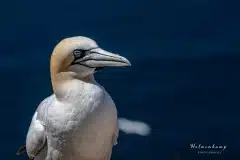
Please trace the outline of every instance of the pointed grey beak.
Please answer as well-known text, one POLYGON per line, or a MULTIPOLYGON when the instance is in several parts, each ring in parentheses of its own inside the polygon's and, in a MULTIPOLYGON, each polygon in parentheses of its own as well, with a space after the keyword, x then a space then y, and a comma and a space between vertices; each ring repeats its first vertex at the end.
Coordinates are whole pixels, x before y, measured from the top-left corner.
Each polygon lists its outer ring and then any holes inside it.
POLYGON ((128 59, 117 54, 111 53, 100 48, 98 48, 90 50, 90 53, 84 57, 80 63, 84 65, 96 68, 99 67, 116 66, 131 66, 131 64, 128 59))

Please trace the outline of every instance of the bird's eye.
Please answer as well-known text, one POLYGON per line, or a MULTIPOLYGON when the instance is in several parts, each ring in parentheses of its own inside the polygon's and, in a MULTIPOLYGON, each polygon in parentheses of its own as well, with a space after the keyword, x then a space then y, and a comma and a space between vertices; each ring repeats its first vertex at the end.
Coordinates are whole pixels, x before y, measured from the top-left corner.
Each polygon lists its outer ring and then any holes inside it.
POLYGON ((74 57, 75 61, 76 59, 80 59, 84 57, 86 55, 86 51, 81 49, 75 49, 73 52, 74 57))

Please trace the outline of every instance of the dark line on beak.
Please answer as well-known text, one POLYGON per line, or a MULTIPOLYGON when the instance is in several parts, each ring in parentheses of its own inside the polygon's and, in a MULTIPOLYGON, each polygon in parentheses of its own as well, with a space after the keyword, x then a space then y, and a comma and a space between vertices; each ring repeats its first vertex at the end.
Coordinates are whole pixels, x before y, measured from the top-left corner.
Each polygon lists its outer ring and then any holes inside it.
MULTIPOLYGON (((86 50, 82 50, 85 52, 85 55, 82 57, 78 58, 74 57, 74 59, 71 63, 70 66, 77 64, 79 64, 79 62, 74 62, 76 61, 83 58, 86 54, 86 51, 87 52, 91 51, 91 50, 99 48, 100 47, 94 47, 86 50)), ((97 52, 96 51, 96 53, 97 53, 97 52)))
POLYGON ((77 63, 73 63, 70 65, 77 65, 75 64, 80 65, 90 68, 96 68, 94 67, 93 67, 83 64, 79 62, 75 62, 77 63))

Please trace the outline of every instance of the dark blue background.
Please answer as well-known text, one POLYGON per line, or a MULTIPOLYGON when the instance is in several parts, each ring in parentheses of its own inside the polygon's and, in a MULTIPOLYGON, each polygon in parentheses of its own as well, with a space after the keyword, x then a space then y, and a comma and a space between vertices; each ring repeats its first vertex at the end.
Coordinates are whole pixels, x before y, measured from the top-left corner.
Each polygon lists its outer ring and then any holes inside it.
POLYGON ((16 0, 0 2, 0 39, 1 113, 0 119, 1 123, 1 160, 24 160, 26 156, 15 156, 16 149, 24 143, 28 127, 32 116, 37 106, 43 98, 52 93, 49 74, 49 58, 54 46, 63 38, 71 36, 82 35, 95 39, 103 49, 117 52, 126 57, 133 63, 131 68, 111 68, 103 70, 96 75, 98 81, 109 91, 116 103, 121 117, 147 122, 153 128, 150 136, 144 137, 133 135, 120 134, 119 144, 114 148, 112 160, 164 160, 209 159, 236 159, 239 154, 239 129, 240 121, 239 98, 240 80, 239 76, 240 64, 240 11, 238 1, 206 0, 163 0, 159 1, 141 0, 128 1, 124 0, 106 1, 55 0, 49 1, 16 0), (223 144, 228 146, 224 154, 211 156, 197 155, 194 150, 189 149, 189 144, 195 142, 205 144, 223 144))

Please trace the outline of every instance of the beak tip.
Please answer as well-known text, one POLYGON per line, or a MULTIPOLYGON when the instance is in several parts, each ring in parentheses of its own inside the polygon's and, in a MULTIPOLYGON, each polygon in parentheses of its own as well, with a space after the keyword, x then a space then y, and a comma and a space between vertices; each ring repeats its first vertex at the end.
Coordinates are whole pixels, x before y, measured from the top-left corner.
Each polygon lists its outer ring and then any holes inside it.
POLYGON ((126 65, 127 66, 131 66, 132 65, 130 61, 128 59, 124 58, 122 58, 124 61, 126 65))

